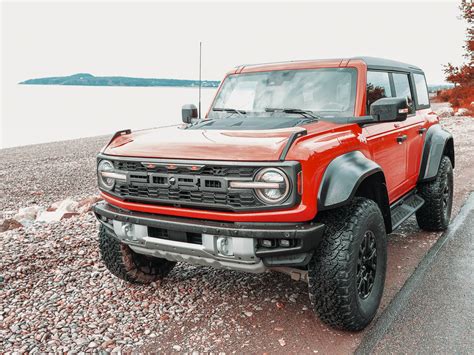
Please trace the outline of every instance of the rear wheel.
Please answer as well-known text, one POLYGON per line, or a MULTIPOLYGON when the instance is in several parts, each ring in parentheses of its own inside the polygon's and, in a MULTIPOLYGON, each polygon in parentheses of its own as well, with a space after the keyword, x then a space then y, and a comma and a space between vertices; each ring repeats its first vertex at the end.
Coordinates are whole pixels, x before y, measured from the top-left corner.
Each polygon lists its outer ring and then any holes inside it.
POLYGON ((334 327, 346 330, 360 330, 369 324, 376 314, 383 292, 386 268, 387 252, 386 232, 383 217, 375 201, 363 198, 355 198, 350 205, 331 211, 321 213, 319 218, 326 226, 324 238, 314 255, 308 266, 309 292, 314 309, 322 321, 334 327))
POLYGON ((432 231, 441 231, 447 229, 450 221, 453 199, 453 170, 451 162, 448 156, 443 156, 438 172, 434 180, 427 182, 418 184, 418 192, 425 201, 424 205, 416 212, 416 217, 419 227, 425 230, 432 231))
POLYGON ((105 227, 101 225, 99 233, 100 252, 103 262, 111 273, 120 278, 131 283, 136 283, 147 284, 162 279, 172 270, 176 263, 164 259, 151 257, 136 253, 127 245, 120 242, 115 238, 107 234, 105 227))

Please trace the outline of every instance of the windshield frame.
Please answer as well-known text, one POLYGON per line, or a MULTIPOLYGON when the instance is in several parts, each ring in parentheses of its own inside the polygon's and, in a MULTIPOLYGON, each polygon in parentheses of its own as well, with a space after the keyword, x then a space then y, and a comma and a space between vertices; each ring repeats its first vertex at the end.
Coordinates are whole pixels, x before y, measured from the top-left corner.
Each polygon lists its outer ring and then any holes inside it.
MULTIPOLYGON (((347 69, 352 73, 351 92, 351 98, 350 98, 353 111, 348 115, 337 115, 336 111, 312 111, 321 119, 331 121, 331 119, 336 120, 341 117, 354 116, 360 116, 360 83, 362 79, 363 68, 358 65, 337 66, 330 65, 326 66, 319 66, 299 68, 297 67, 289 67, 274 69, 253 70, 236 72, 229 72, 222 81, 215 95, 207 113, 205 118, 219 119, 227 116, 214 116, 213 111, 225 85, 230 78, 238 76, 265 74, 274 72, 295 71, 310 71, 312 72, 320 70, 334 71, 347 69)), ((263 118, 265 112, 257 111, 248 111, 248 116, 262 116, 263 118)), ((293 117, 298 115, 290 113, 286 115, 293 117)), ((268 114, 264 117, 271 117, 268 114)), ((234 109, 233 107, 229 109, 234 109)))

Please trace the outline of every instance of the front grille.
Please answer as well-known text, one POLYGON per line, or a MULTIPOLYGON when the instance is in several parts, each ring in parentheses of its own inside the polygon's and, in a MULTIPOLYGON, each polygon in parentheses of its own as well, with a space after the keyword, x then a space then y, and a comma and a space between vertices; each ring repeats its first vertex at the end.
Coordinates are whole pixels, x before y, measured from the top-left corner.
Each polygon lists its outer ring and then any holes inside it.
POLYGON ((125 200, 152 204, 157 203, 178 206, 202 207, 223 210, 248 210, 265 206, 257 197, 252 190, 228 189, 229 179, 237 179, 251 181, 254 175, 261 167, 257 165, 253 166, 245 166, 233 165, 223 166, 211 164, 174 164, 118 160, 114 160, 115 170, 126 173, 128 177, 126 181, 117 180, 112 193, 125 200))

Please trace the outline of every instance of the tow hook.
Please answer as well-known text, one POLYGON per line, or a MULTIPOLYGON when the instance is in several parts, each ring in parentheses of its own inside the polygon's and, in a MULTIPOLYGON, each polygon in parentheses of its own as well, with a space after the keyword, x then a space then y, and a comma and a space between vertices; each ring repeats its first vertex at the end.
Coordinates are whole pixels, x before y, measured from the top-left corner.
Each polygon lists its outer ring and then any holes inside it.
POLYGON ((126 222, 122 222, 114 220, 113 222, 114 232, 118 237, 126 242, 135 244, 144 245, 145 243, 145 237, 149 234, 146 226, 134 224, 126 222))
POLYGON ((122 228, 124 236, 128 239, 134 241, 138 240, 137 239, 133 234, 133 224, 127 223, 125 224, 123 224, 122 228))

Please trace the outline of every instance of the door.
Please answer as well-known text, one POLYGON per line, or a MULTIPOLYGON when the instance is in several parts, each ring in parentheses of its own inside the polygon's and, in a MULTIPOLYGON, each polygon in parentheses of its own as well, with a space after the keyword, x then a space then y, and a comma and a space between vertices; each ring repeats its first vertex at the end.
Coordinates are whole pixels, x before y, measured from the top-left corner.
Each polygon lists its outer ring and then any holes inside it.
MULTIPOLYGON (((425 135, 426 110, 416 110, 415 105, 414 83, 411 74, 407 73, 392 73, 394 91, 395 97, 406 97, 409 104, 409 113, 406 121, 401 122, 402 127, 404 127, 404 133, 407 137, 406 146, 407 144, 407 167, 406 176, 407 184, 406 189, 410 190, 415 187, 417 182, 421 159, 425 135)), ((429 104, 427 91, 423 75, 423 85, 425 86, 426 98, 429 104)))
MULTIPOLYGON (((385 123, 376 123, 365 126, 363 130, 365 136, 374 161, 381 166, 384 171, 390 203, 401 196, 405 187, 407 172, 407 145, 408 135, 405 126, 399 122, 387 122, 385 123)), ((371 103, 381 98, 394 96, 394 90, 390 80, 390 73, 383 71, 367 71, 367 109, 369 113, 371 103)))

